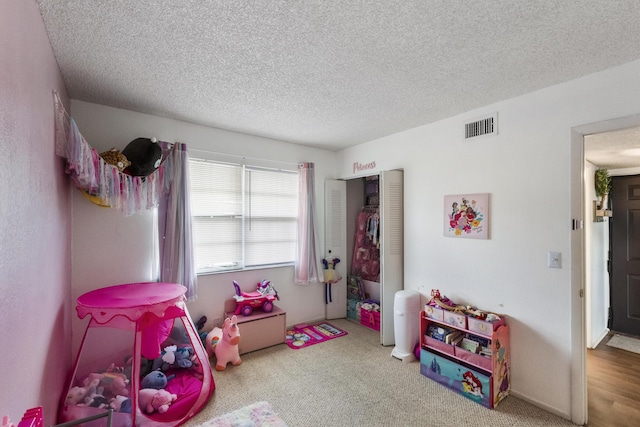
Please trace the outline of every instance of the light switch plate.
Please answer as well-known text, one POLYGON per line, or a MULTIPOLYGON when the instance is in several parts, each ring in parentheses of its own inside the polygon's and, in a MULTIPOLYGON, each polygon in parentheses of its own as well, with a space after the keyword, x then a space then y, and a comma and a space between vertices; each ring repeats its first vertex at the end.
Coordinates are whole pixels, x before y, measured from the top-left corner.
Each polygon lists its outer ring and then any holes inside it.
POLYGON ((561 253, 559 252, 550 252, 552 251, 548 252, 548 267, 551 268, 562 268, 562 264, 561 253))

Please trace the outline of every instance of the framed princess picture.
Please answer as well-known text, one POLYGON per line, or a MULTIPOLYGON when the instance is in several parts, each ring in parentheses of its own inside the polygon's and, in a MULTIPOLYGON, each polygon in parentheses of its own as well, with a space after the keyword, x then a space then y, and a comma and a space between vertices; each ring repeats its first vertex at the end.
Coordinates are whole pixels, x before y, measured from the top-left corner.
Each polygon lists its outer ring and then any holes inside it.
POLYGON ((489 199, 489 193, 476 193, 478 194, 444 195, 444 236, 448 237, 480 239, 488 239, 489 199))

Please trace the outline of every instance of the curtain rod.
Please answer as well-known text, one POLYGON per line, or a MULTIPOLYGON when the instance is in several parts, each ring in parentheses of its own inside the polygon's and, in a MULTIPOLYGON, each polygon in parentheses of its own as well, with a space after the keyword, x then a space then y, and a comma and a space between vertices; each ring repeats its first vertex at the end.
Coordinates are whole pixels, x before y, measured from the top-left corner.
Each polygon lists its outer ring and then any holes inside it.
POLYGON ((280 163, 281 164, 298 166, 301 162, 289 162, 278 160, 274 160, 262 158, 258 158, 240 155, 218 152, 194 149, 187 147, 188 152, 218 155, 222 156, 226 156, 240 159, 245 160, 254 160, 264 162, 280 163))

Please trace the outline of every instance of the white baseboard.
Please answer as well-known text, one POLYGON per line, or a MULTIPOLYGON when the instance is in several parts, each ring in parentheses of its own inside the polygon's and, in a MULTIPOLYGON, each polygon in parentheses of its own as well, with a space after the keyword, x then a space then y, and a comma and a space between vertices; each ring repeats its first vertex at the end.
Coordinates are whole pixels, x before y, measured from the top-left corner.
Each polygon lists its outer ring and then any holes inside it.
POLYGON ((593 349, 597 347, 604 338, 608 335, 609 331, 608 327, 607 329, 606 327, 601 333, 599 337, 598 337, 592 347, 587 347, 593 349))
POLYGON ((554 407, 552 407, 544 403, 521 394, 516 391, 512 390, 511 389, 510 394, 515 397, 533 405, 546 411, 563 418, 567 420, 571 421, 571 414, 554 407))

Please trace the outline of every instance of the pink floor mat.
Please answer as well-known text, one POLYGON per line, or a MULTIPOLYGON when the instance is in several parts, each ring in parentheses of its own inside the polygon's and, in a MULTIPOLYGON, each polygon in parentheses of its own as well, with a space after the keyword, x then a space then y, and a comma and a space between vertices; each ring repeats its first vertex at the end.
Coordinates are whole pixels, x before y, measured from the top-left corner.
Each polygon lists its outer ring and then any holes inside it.
POLYGON ((286 340, 286 344, 293 349, 298 349, 306 347, 346 335, 347 335, 347 332, 336 327, 327 322, 322 322, 310 325, 306 324, 300 324, 291 329, 287 330, 286 340))

